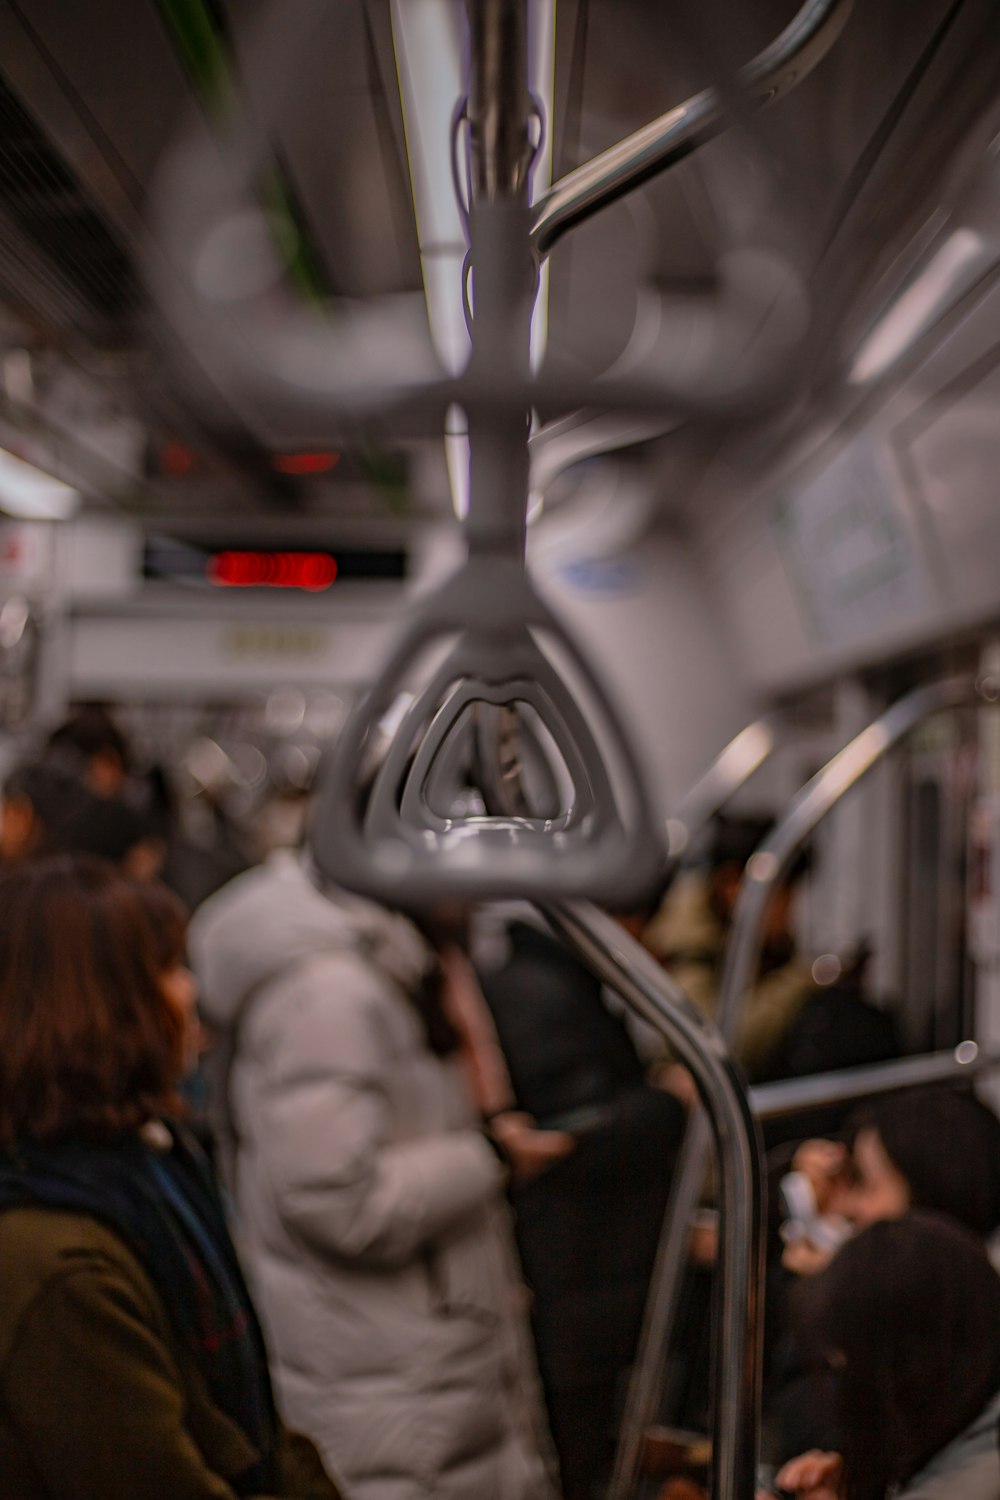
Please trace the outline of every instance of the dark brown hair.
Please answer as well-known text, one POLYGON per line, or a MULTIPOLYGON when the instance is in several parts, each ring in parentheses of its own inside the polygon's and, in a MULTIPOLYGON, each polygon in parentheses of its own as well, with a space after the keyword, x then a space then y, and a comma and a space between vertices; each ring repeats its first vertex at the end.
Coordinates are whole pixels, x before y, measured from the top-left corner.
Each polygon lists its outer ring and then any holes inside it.
POLYGON ((163 883, 155 880, 129 882, 149 924, 157 972, 161 974, 187 962, 187 933, 189 913, 181 899, 163 883))
POLYGON ((843 1443, 845 1500, 884 1500, 892 1483, 905 1484, 978 1417, 1000 1387, 1000 1279, 988 1260, 982 1240, 967 1228, 943 1216, 915 1212, 900 1220, 876 1222, 845 1244, 827 1268, 803 1288, 799 1302, 800 1328, 810 1353, 832 1357, 838 1366, 843 1443))
POLYGON ((992 1111, 976 1097, 945 1086, 928 1086, 885 1098, 854 1116, 854 1129, 874 1129, 894 1167, 908 1183, 912 1208, 948 1215, 986 1237, 1000 1224, 1000 1122, 992 1111))
POLYGON ((0 1144, 10 1149, 20 1141, 50 1142, 75 1135, 101 1141, 135 1128, 157 1114, 177 1108, 174 1089, 183 1069, 184 1021, 163 995, 161 977, 183 954, 184 917, 168 892, 161 899, 129 880, 104 861, 82 856, 55 856, 0 873, 0 1144))

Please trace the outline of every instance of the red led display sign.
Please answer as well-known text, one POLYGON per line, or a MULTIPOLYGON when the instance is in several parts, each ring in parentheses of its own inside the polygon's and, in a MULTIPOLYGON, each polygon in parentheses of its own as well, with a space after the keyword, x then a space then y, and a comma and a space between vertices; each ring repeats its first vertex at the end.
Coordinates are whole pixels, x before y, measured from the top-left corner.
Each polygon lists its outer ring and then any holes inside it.
POLYGON ((211 583, 221 586, 258 588, 265 587, 297 589, 318 592, 330 587, 337 577, 338 569, 336 560, 330 553, 285 551, 241 551, 229 550, 215 553, 206 560, 205 575, 211 583))

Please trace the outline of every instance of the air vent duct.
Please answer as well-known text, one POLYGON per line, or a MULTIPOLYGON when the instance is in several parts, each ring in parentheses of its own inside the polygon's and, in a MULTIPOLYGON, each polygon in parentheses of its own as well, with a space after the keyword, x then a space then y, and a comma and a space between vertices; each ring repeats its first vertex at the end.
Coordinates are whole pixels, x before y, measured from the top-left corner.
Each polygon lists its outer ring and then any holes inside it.
POLYGON ((69 286, 102 320, 115 325, 132 314, 137 300, 137 282, 130 258, 87 199, 72 168, 58 154, 8 84, 0 76, 0 211, 23 233, 69 286))

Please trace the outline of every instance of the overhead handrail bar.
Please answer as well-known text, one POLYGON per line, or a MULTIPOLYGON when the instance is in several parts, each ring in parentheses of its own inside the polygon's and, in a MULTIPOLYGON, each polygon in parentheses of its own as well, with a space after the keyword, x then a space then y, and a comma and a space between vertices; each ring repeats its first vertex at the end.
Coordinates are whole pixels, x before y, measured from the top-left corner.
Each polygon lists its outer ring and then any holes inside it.
MULTIPOLYGON (((726 124, 726 106, 720 91, 708 87, 559 179, 536 203, 532 237, 537 253, 546 255, 563 233, 671 166, 723 131, 726 124)), ((749 104, 764 107, 783 97, 822 60, 840 35, 852 10, 854 0, 808 0, 780 35, 737 75, 749 104)))
MULTIPOLYGON (((688 1129, 706 1137, 706 1146, 714 1133, 719 1163, 720 1229, 717 1379, 718 1383, 717 1425, 711 1463, 711 1493, 718 1500, 752 1500, 755 1490, 757 1435, 759 1418, 763 1267, 761 1148, 741 1078, 717 1029, 698 1012, 680 987, 611 916, 586 902, 540 908, 546 919, 593 972, 614 989, 637 1015, 657 1030, 693 1073, 706 1108, 694 1115, 688 1129)), ((672 1184, 654 1276, 678 1281, 686 1255, 689 1213, 682 1208, 688 1187, 682 1171, 676 1173, 672 1184)), ((638 1413, 627 1408, 610 1496, 629 1494, 637 1469, 647 1423, 634 1420, 638 1413)), ((659 1338, 650 1354, 661 1359, 665 1346, 659 1338)), ((649 1339, 648 1325, 642 1332, 643 1347, 649 1339)))
POLYGON ((749 1094, 752 1111, 757 1119, 766 1120, 916 1086, 960 1081, 1000 1067, 1000 1051, 983 1049, 971 1039, 960 1043, 954 1049, 765 1084, 750 1089, 749 1094))
MULTIPOLYGON (((905 695, 845 746, 799 791, 785 816, 749 860, 735 907, 732 933, 726 951, 715 1019, 721 1035, 730 1044, 739 1025, 741 1004, 759 960, 762 922, 770 895, 794 854, 826 814, 882 757, 922 721, 936 713, 982 701, 975 678, 964 676, 920 687, 905 695)), ((647 1426, 657 1408, 662 1386, 660 1358, 674 1324, 687 1243, 678 1232, 670 1247, 678 1262, 665 1266, 654 1284, 646 1314, 649 1339, 644 1338, 632 1376, 627 1403, 647 1426)), ((711 1144, 708 1130, 696 1115, 688 1129, 676 1169, 677 1179, 674 1207, 688 1226, 703 1189, 711 1144)), ((609 1500, 624 1500, 636 1470, 624 1471, 613 1482, 609 1500)))
MULTIPOLYGON (((345 0, 286 0, 262 7, 242 48, 243 71, 253 82, 253 110, 234 109, 213 138, 194 111, 158 165, 148 263, 151 290, 183 342, 197 350, 206 372, 250 423, 264 430, 271 419, 310 442, 340 431, 346 422, 391 414, 436 431, 449 406, 489 405, 494 410, 601 408, 647 414, 665 424, 687 415, 760 411, 789 378, 809 323, 803 279, 782 251, 790 236, 761 256, 744 234, 718 264, 719 296, 710 307, 688 308, 692 346, 677 365, 678 339, 670 334, 666 356, 657 344, 643 368, 619 369, 595 380, 574 373, 490 368, 475 360, 457 377, 445 372, 430 341, 423 299, 416 294, 378 297, 363 305, 340 299, 335 318, 325 318, 288 293, 277 256, 261 252, 266 238, 255 190, 270 153, 271 130, 296 85, 315 27, 350 13, 345 0)), ((726 103, 719 90, 707 90, 621 146, 616 166, 604 154, 555 186, 559 196, 526 211, 525 237, 537 261, 550 230, 581 216, 562 199, 584 189, 590 213, 651 174, 653 157, 658 171, 721 129, 726 103)), ((517 112, 503 113, 524 94, 508 87, 512 72, 501 73, 525 28, 495 0, 477 0, 469 19, 485 36, 492 24, 501 40, 477 74, 484 87, 504 79, 499 109, 482 110, 472 123, 478 185, 503 181, 512 164, 524 180, 534 145, 517 112), (484 149, 497 153, 497 163, 485 164, 484 149)), ((809 0, 790 27, 743 74, 757 103, 783 95, 833 43, 853 0, 809 0)), ((773 227, 773 209, 762 209, 757 218, 773 227)))
POLYGON ((647 413, 624 413, 587 410, 576 411, 547 423, 529 438, 530 488, 533 495, 544 496, 555 481, 570 468, 586 459, 607 454, 657 439, 676 429, 680 421, 679 417, 661 412, 647 413))

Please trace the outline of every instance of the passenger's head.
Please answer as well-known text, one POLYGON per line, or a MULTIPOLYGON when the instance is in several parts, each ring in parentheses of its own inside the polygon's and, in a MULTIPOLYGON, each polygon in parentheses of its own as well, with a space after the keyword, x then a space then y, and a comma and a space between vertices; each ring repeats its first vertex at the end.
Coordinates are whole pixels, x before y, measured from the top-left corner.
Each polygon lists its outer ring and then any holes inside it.
POLYGON ((166 851, 165 845, 149 818, 117 796, 98 796, 85 790, 83 800, 52 842, 52 849, 57 852, 91 855, 118 864, 128 876, 141 880, 155 879, 162 867, 166 851))
POLYGON ((90 800, 89 795, 78 779, 64 769, 44 763, 25 763, 12 771, 4 781, 0 822, 0 863, 11 863, 33 856, 48 853, 61 846, 66 830, 84 814, 90 800))
POLYGON ((944 1217, 915 1213, 898 1220, 874 1224, 845 1244, 826 1269, 805 1286, 800 1305, 801 1330, 810 1349, 841 1368, 841 1412, 845 1466, 844 1500, 884 1500, 892 1483, 905 1483, 977 1417, 1000 1386, 1000 1280, 989 1262, 980 1238, 944 1217))
MULTIPOLYGON (((728 923, 731 918, 745 869, 751 857, 773 828, 775 819, 769 815, 740 816, 721 814, 715 820, 709 857, 709 888, 712 907, 721 921, 728 923)), ((795 890, 812 864, 809 854, 801 850, 772 893, 765 915, 763 936, 765 951, 783 945, 790 947, 795 890)))
POLYGON ((853 1150, 854 1181, 845 1206, 852 1219, 863 1226, 879 1220, 899 1218, 912 1208, 947 1214, 985 1237, 1000 1224, 1000 1120, 975 1097, 944 1087, 929 1087, 890 1096, 869 1107, 858 1118, 853 1150))
POLYGON ((83 857, 55 856, 0 873, 0 1145, 10 1148, 19 1142, 45 1142, 74 1137, 106 1140, 176 1106, 175 1089, 188 1059, 192 1021, 184 999, 171 991, 170 975, 183 960, 184 916, 174 899, 129 881, 106 862, 83 857))
POLYGON ((87 854, 119 864, 128 875, 143 879, 155 877, 162 865, 165 847, 149 817, 116 796, 98 796, 90 790, 78 774, 62 765, 44 761, 26 763, 13 771, 4 782, 0 831, 0 864, 55 853, 87 854))
POLYGON ((78 708, 50 734, 47 744, 47 756, 79 777, 93 794, 100 797, 114 797, 121 793, 129 771, 130 757, 128 742, 106 708, 98 704, 87 704, 78 708))

